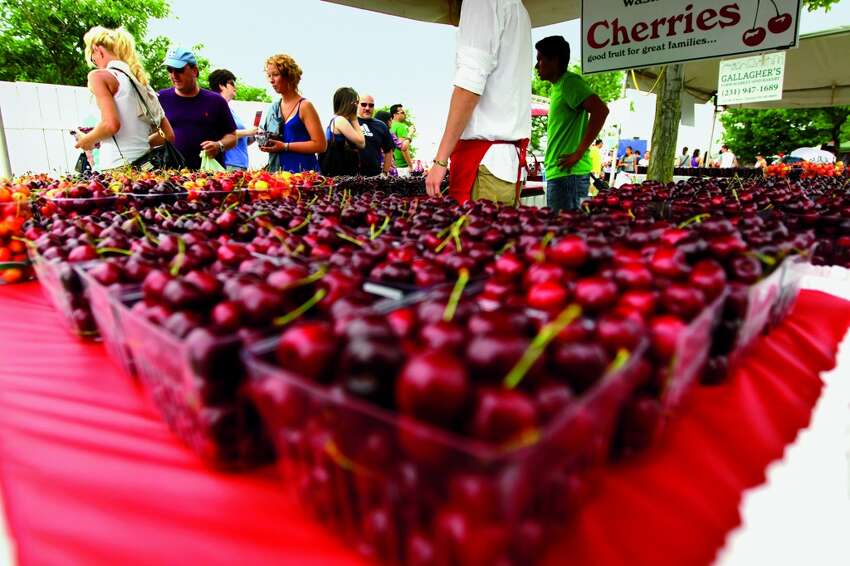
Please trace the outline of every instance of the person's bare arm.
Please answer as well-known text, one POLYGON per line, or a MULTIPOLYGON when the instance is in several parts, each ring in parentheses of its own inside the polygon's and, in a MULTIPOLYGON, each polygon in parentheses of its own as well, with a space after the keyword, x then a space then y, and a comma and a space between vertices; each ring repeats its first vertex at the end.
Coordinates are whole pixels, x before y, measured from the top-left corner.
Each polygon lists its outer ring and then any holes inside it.
POLYGON ((359 149, 365 148, 366 144, 365 137, 359 124, 356 117, 352 120, 349 120, 343 117, 339 116, 334 120, 335 129, 359 149))
POLYGON ((392 169, 394 164, 393 161, 393 151, 391 150, 384 153, 383 172, 389 174, 392 169))
POLYGON ((101 117, 100 121, 89 133, 78 135, 75 147, 84 150, 91 150, 101 140, 112 137, 119 131, 121 126, 118 111, 113 97, 118 88, 118 82, 109 72, 102 70, 95 70, 88 74, 88 86, 95 98, 101 117))
POLYGON ((593 94, 584 100, 581 107, 588 112, 590 116, 586 130, 578 148, 573 153, 564 155, 559 158, 559 166, 568 171, 573 166, 580 160, 590 147, 603 127, 609 113, 608 107, 597 95, 593 94))
POLYGON ((219 141, 205 141, 201 143, 201 149, 210 157, 214 157, 222 153, 222 145, 224 151, 232 148, 236 145, 237 139, 235 131, 224 135, 219 141))
MULTIPOLYGON (((446 126, 435 159, 445 162, 449 158, 467 125, 480 99, 480 95, 456 86, 454 86, 446 126)), ((440 194, 440 186, 446 173, 447 169, 435 163, 431 168, 426 179, 426 191, 431 196, 436 196, 440 194)))

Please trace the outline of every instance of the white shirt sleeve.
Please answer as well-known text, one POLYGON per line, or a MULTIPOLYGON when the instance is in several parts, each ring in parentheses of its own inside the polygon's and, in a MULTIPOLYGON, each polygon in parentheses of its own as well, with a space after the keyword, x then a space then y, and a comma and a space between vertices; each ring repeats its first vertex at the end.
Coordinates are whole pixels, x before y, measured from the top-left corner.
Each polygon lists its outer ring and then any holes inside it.
POLYGON ((479 95, 483 93, 488 78, 497 65, 500 42, 503 24, 500 20, 497 8, 497 2, 493 0, 465 0, 462 5, 461 14, 457 36, 456 67, 454 85, 479 95))

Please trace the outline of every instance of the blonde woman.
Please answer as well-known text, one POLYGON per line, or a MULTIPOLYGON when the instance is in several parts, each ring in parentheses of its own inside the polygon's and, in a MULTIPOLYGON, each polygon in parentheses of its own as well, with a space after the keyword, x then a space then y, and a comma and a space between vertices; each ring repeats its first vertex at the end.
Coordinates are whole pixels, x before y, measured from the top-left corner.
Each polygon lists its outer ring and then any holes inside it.
POLYGON ((77 137, 76 147, 83 150, 90 150, 100 142, 98 169, 106 170, 128 165, 148 153, 152 145, 161 145, 165 141, 174 142, 174 134, 155 93, 148 83, 148 78, 139 61, 133 37, 123 28, 111 29, 98 26, 89 30, 84 37, 86 61, 96 68, 88 74, 88 87, 93 94, 100 112, 100 121, 91 131, 77 137), (161 138, 156 129, 161 130, 166 140, 161 138))
POLYGON ((283 54, 271 56, 266 62, 266 73, 271 86, 282 97, 271 104, 266 114, 262 129, 274 136, 266 145, 260 147, 261 151, 269 153, 268 171, 286 170, 291 172, 314 171, 319 169, 317 154, 325 151, 327 144, 317 112, 311 102, 300 95, 298 88, 302 74, 301 69, 291 56, 283 54))

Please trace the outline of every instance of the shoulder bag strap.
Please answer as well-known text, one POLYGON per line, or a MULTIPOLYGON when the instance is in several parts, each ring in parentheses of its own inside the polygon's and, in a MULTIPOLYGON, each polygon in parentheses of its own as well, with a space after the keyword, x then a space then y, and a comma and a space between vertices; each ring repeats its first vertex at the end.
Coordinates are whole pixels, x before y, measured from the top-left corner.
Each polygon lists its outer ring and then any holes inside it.
POLYGON ((122 73, 128 78, 133 89, 136 93, 144 108, 147 118, 156 129, 160 136, 165 139, 165 135, 160 126, 160 124, 155 123, 153 116, 144 98, 141 94, 132 77, 121 69, 115 68, 113 67, 112 69, 122 73))

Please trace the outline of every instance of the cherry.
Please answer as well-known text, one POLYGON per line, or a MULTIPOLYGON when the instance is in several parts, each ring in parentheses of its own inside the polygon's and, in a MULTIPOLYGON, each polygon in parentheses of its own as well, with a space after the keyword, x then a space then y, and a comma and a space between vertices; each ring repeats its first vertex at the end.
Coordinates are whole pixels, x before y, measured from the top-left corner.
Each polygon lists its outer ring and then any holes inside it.
POLYGON ((520 440, 522 435, 534 430, 537 424, 537 412, 531 399, 522 392, 500 388, 480 388, 475 403, 474 414, 471 422, 472 434, 477 438, 484 441, 500 444, 520 440))
POLYGON ((722 266, 717 261, 710 259, 706 259, 698 262, 693 266, 689 279, 690 283, 705 293, 708 302, 713 300, 722 293, 726 285, 726 274, 722 266))
POLYGON ((374 338, 358 337, 349 340, 344 346, 340 361, 340 372, 345 390, 352 395, 367 399, 381 405, 389 405, 393 394, 393 380, 404 361, 404 354, 397 343, 374 338))
POLYGON ((504 378, 516 364, 527 350, 529 343, 526 338, 513 334, 500 334, 498 335, 481 335, 473 337, 466 348, 466 357, 469 365, 476 376, 482 379, 497 380, 504 378))
POLYGON ((734 277, 737 281, 748 284, 754 284, 761 278, 762 274, 761 262, 757 258, 750 256, 738 256, 732 260, 731 269, 734 277))
POLYGON ((705 295, 699 289, 683 284, 675 283, 668 286, 661 294, 661 303, 669 313, 682 317, 686 320, 690 320, 700 313, 705 306, 705 295))
POLYGON ((574 390, 578 392, 583 392, 596 382, 603 374, 608 364, 608 357, 602 345, 593 343, 565 343, 556 347, 551 358, 551 363, 557 375, 562 375, 567 379, 574 390))
POLYGON ((659 247, 653 254, 650 260, 650 269, 657 275, 674 279, 687 275, 690 269, 687 263, 685 255, 680 249, 672 247, 659 247))
POLYGON ((211 313, 211 321, 217 328, 223 331, 234 332, 239 329, 242 319, 241 311, 238 304, 233 301, 223 301, 215 306, 211 313))
POLYGON ((588 258, 589 252, 587 244, 581 236, 575 235, 568 235, 553 243, 548 249, 546 253, 547 257, 556 263, 568 269, 576 269, 582 266, 588 258))
POLYGON ((651 287, 653 282, 653 276, 651 271, 643 265, 638 263, 627 263, 617 268, 614 273, 615 280, 622 288, 631 289, 639 289, 651 287))
POLYGON ((574 395, 571 389, 567 385, 553 381, 542 385, 535 391, 535 405, 543 423, 547 422, 552 418, 562 412, 564 408, 574 400, 574 395))
POLYGON ((80 244, 73 248, 68 255, 68 261, 73 262, 91 261, 98 258, 98 254, 95 247, 87 244, 80 244))
POLYGON ((530 288, 527 295, 527 303, 532 308, 548 311, 556 311, 562 309, 566 304, 568 297, 567 291, 560 283, 550 280, 537 283, 530 288))
POLYGON ((299 323, 287 329, 281 336, 275 352, 276 360, 280 366, 314 381, 323 381, 329 374, 333 366, 337 350, 337 343, 329 323, 319 321, 299 323))
POLYGON ((662 362, 670 361, 676 352, 678 341, 687 326, 679 317, 672 315, 661 315, 652 319, 649 323, 650 337, 652 350, 655 356, 662 362))
POLYGON ((455 322, 449 322, 441 320, 436 322, 425 325, 421 331, 420 336, 423 348, 441 351, 449 351, 459 353, 463 352, 467 342, 467 335, 463 328, 455 322))
POLYGON ((600 343, 611 353, 616 353, 619 349, 624 348, 630 351, 634 349, 640 342, 644 333, 644 328, 641 322, 632 317, 627 317, 617 314, 605 314, 597 321, 597 337, 600 343))
POLYGON ((408 360, 400 372, 396 387, 396 403, 402 412, 423 421, 448 427, 459 418, 467 403, 470 390, 469 376, 463 364, 451 354, 435 351, 427 351, 413 356, 408 360))
POLYGON ((792 23, 792 16, 787 13, 770 18, 768 22, 768 28, 772 34, 780 34, 789 29, 792 23))
POLYGON ((105 286, 109 286, 121 281, 122 269, 116 263, 110 262, 103 262, 96 265, 89 270, 89 274, 99 283, 105 286))
POLYGON ((582 307, 592 311, 601 311, 610 306, 616 301, 617 295, 617 285, 609 279, 598 277, 590 277, 579 280, 576 284, 575 291, 575 300, 582 307))

